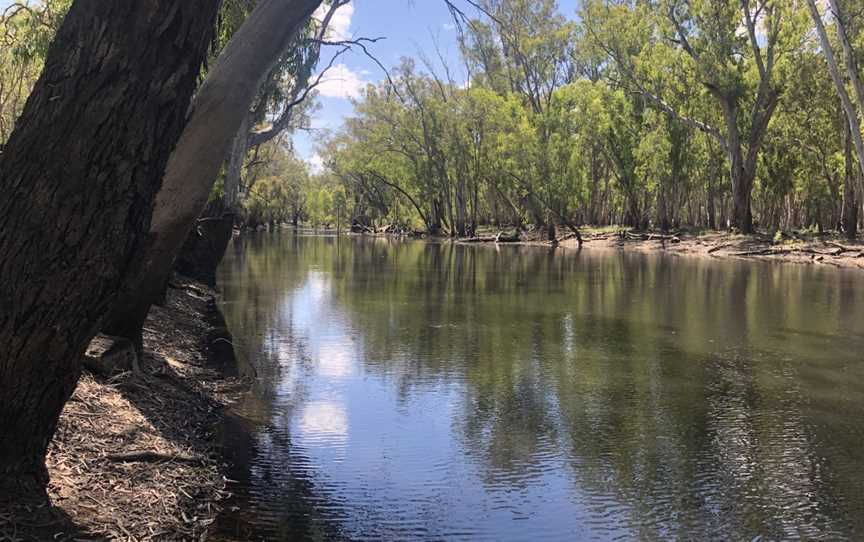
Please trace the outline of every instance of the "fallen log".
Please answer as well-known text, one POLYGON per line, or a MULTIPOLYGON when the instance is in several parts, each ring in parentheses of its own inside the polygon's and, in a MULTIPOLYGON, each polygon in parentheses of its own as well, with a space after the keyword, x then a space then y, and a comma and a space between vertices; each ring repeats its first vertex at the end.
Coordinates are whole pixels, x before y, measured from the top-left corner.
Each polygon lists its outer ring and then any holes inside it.
POLYGON ((496 236, 478 236, 474 237, 459 239, 455 242, 462 243, 477 243, 492 242, 496 242, 496 236))
POLYGON ((173 454, 167 454, 154 451, 136 451, 124 453, 110 454, 104 456, 107 460, 120 463, 143 462, 155 463, 158 462, 176 462, 192 464, 196 464, 201 463, 202 459, 197 457, 173 454))
POLYGON ((777 250, 770 248, 765 249, 753 250, 738 252, 731 253, 732 256, 749 256, 772 255, 790 254, 793 250, 785 249, 781 249, 777 250))
POLYGON ((723 244, 717 245, 713 247, 708 249, 707 253, 712 254, 718 251, 733 245, 733 243, 725 243, 723 244))
POLYGON ((634 234, 627 231, 622 231, 622 237, 633 240, 652 241, 652 240, 667 241, 674 243, 680 243, 680 238, 675 235, 651 233, 652 234, 634 234))
POLYGON ((487 242, 502 243, 511 243, 520 241, 521 239, 518 233, 507 235, 504 232, 500 232, 493 236, 478 236, 460 239, 457 240, 458 243, 483 243, 487 242))
POLYGON ((830 241, 824 241, 824 244, 837 248, 840 252, 837 254, 841 254, 844 252, 857 252, 861 251, 861 247, 850 247, 836 242, 830 241))

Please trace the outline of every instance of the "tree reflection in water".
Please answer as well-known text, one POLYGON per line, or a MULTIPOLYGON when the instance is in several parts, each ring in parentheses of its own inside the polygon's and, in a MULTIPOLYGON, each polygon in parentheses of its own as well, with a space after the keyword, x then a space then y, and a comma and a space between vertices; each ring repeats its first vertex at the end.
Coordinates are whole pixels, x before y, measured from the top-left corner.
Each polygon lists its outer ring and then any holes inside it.
POLYGON ((240 480, 236 513, 226 515, 225 525, 241 523, 263 537, 562 539, 566 538, 859 538, 864 528, 864 454, 861 450, 864 369, 859 355, 864 349, 864 293, 854 287, 855 274, 802 266, 729 262, 587 250, 580 253, 532 247, 493 247, 370 239, 307 237, 286 232, 241 239, 221 271, 226 313, 241 355, 257 372, 257 390, 234 412, 245 419, 246 441, 228 444, 240 480))

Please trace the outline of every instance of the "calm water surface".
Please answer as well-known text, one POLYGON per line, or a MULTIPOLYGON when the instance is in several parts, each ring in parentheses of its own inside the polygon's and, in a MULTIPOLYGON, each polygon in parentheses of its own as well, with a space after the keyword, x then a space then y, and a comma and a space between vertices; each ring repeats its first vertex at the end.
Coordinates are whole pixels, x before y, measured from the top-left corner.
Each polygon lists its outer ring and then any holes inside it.
POLYGON ((554 251, 536 247, 478 246, 303 236, 285 232, 247 237, 230 247, 220 275, 226 313, 241 358, 256 375, 254 392, 234 408, 224 432, 235 496, 219 525, 225 540, 693 540, 864 539, 864 274, 817 267, 737 262, 604 251, 554 251))

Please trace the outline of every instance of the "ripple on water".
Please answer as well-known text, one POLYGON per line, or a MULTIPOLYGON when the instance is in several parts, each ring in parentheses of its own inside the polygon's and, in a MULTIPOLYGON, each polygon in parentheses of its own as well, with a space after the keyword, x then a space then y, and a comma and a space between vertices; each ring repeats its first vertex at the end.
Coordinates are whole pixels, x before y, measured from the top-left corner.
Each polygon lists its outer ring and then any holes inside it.
POLYGON ((259 377, 257 394, 235 408, 256 414, 232 439, 234 510, 220 519, 222 537, 234 540, 638 540, 864 539, 864 454, 861 449, 864 370, 859 358, 864 346, 860 332, 838 333, 846 321, 864 321, 864 289, 847 289, 841 297, 828 273, 811 280, 806 271, 786 272, 784 268, 630 256, 471 249, 447 246, 273 237, 236 259, 229 253, 222 272, 227 319, 259 377), (842 299, 842 310, 836 306, 817 299, 842 299))

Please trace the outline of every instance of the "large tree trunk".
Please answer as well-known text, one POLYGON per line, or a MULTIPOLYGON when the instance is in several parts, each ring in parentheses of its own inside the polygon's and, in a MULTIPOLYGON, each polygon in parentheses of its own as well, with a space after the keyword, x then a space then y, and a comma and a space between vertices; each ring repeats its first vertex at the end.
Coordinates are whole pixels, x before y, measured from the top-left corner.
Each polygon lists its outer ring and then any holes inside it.
MULTIPOLYGON (((864 110, 864 84, 861 79, 858 60, 850 40, 849 33, 846 26, 849 20, 842 10, 837 0, 828 0, 834 16, 834 23, 843 51, 847 75, 852 84, 856 96, 859 109, 864 110)), ((860 158, 864 161, 864 155, 860 158)))
POLYGON ((263 80, 296 34, 320 4, 322 0, 261 0, 247 20, 232 38, 207 76, 193 103, 193 113, 168 164, 162 187, 157 196, 143 263, 137 271, 127 277, 108 320, 106 331, 110 334, 126 337, 140 343, 141 330, 150 306, 171 272, 174 261, 205 205, 221 166, 263 80))
POLYGON ((234 216, 230 213, 217 217, 201 218, 185 242, 175 264, 175 268, 178 272, 215 288, 216 284, 216 272, 219 265, 233 236, 234 216))
POLYGON ((732 160, 731 173, 733 200, 732 221, 731 226, 738 229, 742 233, 748 234, 753 232, 752 214, 751 207, 751 194, 752 178, 746 170, 740 166, 740 153, 732 152, 732 160))
POLYGON ((746 234, 754 233, 751 206, 751 198, 753 182, 755 178, 755 161, 758 151, 758 145, 761 137, 754 138, 751 132, 750 145, 746 159, 742 147, 742 138, 737 124, 738 118, 738 105, 732 97, 722 97, 721 102, 724 113, 724 118, 727 129, 727 137, 725 142, 730 164, 730 175, 732 191, 732 205, 731 226, 746 234))
POLYGON ((152 204, 171 151, 183 127, 190 100, 212 33, 220 0, 111 0, 77 0, 71 7, 48 53, 44 70, 0 159, 0 411, 0 483, 5 491, 40 488, 48 481, 44 458, 62 408, 78 382, 81 355, 97 331, 125 272, 135 265, 150 219, 152 204))

